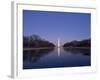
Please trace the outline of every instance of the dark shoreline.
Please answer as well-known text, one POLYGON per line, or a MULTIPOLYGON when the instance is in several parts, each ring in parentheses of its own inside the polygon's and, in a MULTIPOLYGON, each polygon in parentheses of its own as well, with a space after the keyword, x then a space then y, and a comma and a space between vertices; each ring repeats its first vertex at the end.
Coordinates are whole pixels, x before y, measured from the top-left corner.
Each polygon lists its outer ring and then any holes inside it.
POLYGON ((90 49, 92 47, 62 47, 65 48, 72 49, 70 48, 75 49, 90 49))
POLYGON ((36 50, 41 49, 52 49, 56 47, 40 47, 38 48, 23 48, 23 50, 33 50, 36 49, 34 50, 38 49, 36 50))

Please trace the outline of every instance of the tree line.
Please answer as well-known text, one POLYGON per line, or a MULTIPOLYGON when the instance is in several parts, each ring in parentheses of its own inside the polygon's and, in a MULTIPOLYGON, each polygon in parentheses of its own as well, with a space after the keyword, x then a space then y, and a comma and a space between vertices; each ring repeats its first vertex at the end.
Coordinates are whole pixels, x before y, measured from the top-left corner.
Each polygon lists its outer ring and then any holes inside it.
MULTIPOLYGON (((44 39, 37 35, 33 35, 29 36, 23 36, 23 47, 26 48, 33 48, 46 47, 56 47, 54 46, 56 45, 51 42, 44 39)), ((91 39, 89 38, 90 39, 86 39, 79 41, 75 40, 70 42, 66 42, 63 46, 64 47, 90 47, 91 45, 91 39)))
POLYGON ((86 40, 76 41, 77 40, 69 42, 68 42, 63 45, 63 47, 90 47, 91 45, 91 40, 89 39, 84 39, 86 40))
POLYGON ((56 46, 52 43, 44 39, 43 39, 37 35, 33 35, 29 36, 25 37, 27 36, 23 36, 23 47, 26 48, 33 48, 46 47, 52 47, 56 46))

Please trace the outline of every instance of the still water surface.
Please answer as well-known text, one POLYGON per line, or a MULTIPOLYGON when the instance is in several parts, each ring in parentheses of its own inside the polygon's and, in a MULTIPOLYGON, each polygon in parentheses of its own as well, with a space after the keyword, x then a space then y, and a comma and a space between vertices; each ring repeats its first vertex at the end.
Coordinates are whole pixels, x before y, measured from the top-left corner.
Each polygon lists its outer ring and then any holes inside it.
POLYGON ((86 66, 90 66, 91 64, 91 60, 90 49, 76 49, 64 48, 66 49, 60 48, 61 49, 55 48, 54 49, 52 48, 50 49, 42 49, 28 50, 24 50, 23 53, 23 69, 33 69, 46 68, 50 68, 65 67, 75 67, 86 66))

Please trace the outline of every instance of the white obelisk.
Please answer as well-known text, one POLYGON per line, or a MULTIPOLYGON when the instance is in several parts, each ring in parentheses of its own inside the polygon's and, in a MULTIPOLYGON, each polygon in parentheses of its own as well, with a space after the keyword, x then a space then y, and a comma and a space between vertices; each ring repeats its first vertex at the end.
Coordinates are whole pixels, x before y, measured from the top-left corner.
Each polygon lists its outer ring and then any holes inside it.
POLYGON ((58 49, 58 56, 60 56, 60 39, 58 39, 57 47, 58 49))

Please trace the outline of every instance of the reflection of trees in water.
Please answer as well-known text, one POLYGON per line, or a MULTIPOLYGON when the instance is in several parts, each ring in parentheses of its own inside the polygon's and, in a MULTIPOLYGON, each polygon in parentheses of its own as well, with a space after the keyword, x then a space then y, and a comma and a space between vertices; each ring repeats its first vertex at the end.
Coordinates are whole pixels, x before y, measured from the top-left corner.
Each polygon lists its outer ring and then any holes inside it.
POLYGON ((26 50, 23 51, 23 60, 27 60, 31 62, 35 62, 41 58, 41 57, 46 55, 50 53, 50 52, 54 50, 54 48, 50 48, 48 49, 38 49, 26 50))
POLYGON ((64 48, 64 51, 69 52, 73 54, 80 54, 88 56, 92 55, 91 54, 91 49, 90 48, 84 49, 86 48, 64 48))

